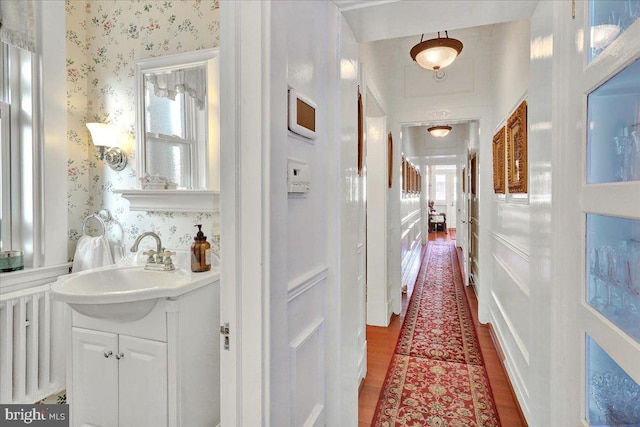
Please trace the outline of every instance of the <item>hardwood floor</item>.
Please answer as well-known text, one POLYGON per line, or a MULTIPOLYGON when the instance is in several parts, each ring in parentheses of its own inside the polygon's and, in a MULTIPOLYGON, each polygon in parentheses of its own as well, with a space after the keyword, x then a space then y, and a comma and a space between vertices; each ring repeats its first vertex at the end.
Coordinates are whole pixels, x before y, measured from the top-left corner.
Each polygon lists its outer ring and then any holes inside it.
MULTIPOLYGON (((393 315, 389 327, 383 327, 367 326, 367 375, 360 389, 359 402, 359 427, 370 427, 378 399, 406 312, 413 289, 412 284, 402 298, 402 310, 400 315, 393 315)), ((467 287, 466 291, 485 364, 502 426, 507 427, 522 427, 526 425, 513 395, 509 381, 505 373, 498 354, 492 340, 488 325, 479 324, 477 316, 477 300, 472 287, 467 287)), ((443 232, 429 233, 429 240, 450 240, 455 237, 455 231, 447 233, 443 232)), ((461 255, 459 250, 459 259, 461 255)))

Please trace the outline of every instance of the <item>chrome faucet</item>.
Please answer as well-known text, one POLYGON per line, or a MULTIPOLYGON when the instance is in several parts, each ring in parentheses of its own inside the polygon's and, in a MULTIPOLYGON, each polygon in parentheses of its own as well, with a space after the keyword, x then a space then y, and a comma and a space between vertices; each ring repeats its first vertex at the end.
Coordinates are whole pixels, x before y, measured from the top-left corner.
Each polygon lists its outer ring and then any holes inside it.
POLYGON ((137 252, 139 244, 143 238, 150 236, 154 238, 157 245, 157 251, 150 250, 142 253, 148 257, 148 258, 144 269, 170 271, 175 270, 171 257, 175 252, 167 251, 162 247, 161 238, 154 232, 144 232, 137 237, 130 250, 132 252, 137 252))

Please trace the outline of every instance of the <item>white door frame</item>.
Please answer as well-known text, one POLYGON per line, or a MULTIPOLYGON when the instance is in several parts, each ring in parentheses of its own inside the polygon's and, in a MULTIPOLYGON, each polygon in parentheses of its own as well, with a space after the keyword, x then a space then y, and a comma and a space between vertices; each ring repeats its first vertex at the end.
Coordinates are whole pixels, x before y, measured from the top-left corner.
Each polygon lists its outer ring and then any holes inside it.
POLYGON ((220 158, 221 166, 221 253, 224 260, 221 264, 221 322, 228 322, 230 327, 230 349, 224 351, 224 340, 221 336, 221 426, 267 425, 269 418, 269 381, 268 364, 269 344, 268 311, 269 281, 267 244, 268 198, 263 197, 269 184, 269 164, 264 158, 264 151, 269 142, 268 124, 262 119, 268 116, 268 104, 264 95, 268 90, 268 80, 262 77, 268 74, 268 63, 264 60, 270 56, 264 50, 269 44, 269 2, 222 1, 221 2, 221 38, 222 42, 220 68, 221 94, 220 104, 221 130, 220 158))

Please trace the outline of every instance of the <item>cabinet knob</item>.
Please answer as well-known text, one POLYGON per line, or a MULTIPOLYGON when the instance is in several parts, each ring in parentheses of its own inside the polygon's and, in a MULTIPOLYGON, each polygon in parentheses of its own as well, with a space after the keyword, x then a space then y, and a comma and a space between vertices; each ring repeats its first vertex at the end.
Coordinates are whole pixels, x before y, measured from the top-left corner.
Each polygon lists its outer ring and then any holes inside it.
POLYGON ((104 357, 107 358, 108 358, 114 353, 111 351, 105 351, 104 353, 104 357))
POLYGON ((124 358, 124 354, 122 353, 117 353, 115 357, 117 357, 115 358, 119 360, 123 358, 124 358))

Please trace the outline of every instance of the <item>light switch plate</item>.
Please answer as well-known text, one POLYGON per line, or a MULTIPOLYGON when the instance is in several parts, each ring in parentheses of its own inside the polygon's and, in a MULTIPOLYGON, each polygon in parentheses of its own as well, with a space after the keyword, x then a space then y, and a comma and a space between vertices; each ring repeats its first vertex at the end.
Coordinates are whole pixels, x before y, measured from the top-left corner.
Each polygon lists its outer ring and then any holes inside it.
POLYGON ((296 159, 288 159, 287 183, 288 193, 304 194, 309 192, 311 185, 309 169, 307 163, 296 159))

